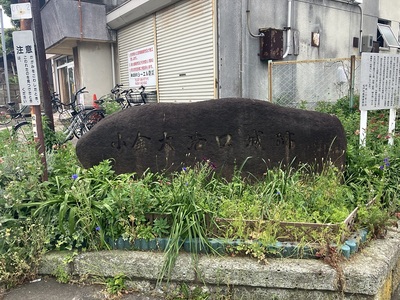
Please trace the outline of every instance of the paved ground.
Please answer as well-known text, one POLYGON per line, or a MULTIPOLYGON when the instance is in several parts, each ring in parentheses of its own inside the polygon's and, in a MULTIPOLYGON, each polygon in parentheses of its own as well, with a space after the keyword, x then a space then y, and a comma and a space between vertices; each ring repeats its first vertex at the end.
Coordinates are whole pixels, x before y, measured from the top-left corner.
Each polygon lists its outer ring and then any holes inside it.
POLYGON ((56 282, 54 278, 43 277, 38 281, 24 284, 13 289, 0 296, 0 300, 89 300, 110 299, 133 300, 160 300, 163 298, 152 297, 140 294, 141 293, 135 293, 123 295, 121 297, 113 298, 108 297, 104 291, 104 286, 96 285, 63 284, 56 282))

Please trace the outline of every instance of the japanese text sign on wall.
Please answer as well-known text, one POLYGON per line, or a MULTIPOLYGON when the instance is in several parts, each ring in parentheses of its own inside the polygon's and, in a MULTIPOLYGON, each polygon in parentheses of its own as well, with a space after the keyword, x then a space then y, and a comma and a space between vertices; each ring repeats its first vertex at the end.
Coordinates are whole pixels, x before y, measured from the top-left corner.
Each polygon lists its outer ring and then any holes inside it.
POLYGON ((128 52, 128 63, 129 85, 130 87, 137 88, 141 86, 156 86, 155 67, 155 60, 154 45, 150 46, 146 47, 134 50, 135 51, 128 52))
POLYGON ((28 30, 21 31, 14 31, 13 36, 14 50, 17 68, 20 92, 21 100, 22 105, 40 105, 40 92, 38 78, 37 68, 34 44, 32 31, 28 30))
POLYGON ((396 108, 399 106, 400 85, 400 55, 373 53, 362 53, 361 68, 360 106, 360 110, 374 110, 396 108))

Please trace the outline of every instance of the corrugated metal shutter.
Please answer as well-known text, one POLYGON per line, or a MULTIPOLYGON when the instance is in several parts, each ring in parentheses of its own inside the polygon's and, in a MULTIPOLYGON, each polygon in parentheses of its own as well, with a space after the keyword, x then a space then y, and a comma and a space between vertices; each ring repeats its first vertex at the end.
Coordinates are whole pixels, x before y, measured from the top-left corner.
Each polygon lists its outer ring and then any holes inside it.
POLYGON ((205 100, 216 98, 215 79, 215 54, 214 17, 213 0, 183 0, 157 13, 156 14, 157 42, 158 64, 158 90, 160 102, 185 102, 205 100))
MULTIPOLYGON (((125 88, 129 86, 128 63, 128 52, 141 48, 152 45, 154 45, 154 15, 152 15, 132 24, 129 25, 117 31, 118 47, 118 55, 119 65, 120 83, 124 84, 125 88)), ((154 90, 157 88, 154 86, 147 86, 145 90, 154 90)))

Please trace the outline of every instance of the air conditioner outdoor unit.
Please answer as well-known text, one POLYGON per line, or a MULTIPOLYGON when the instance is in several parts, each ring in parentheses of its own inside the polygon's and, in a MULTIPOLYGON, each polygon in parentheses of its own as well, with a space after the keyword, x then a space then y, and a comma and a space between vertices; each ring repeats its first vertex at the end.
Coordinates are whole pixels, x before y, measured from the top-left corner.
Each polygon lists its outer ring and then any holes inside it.
POLYGON ((365 35, 363 36, 362 37, 362 52, 371 52, 371 51, 373 47, 373 35, 365 35))

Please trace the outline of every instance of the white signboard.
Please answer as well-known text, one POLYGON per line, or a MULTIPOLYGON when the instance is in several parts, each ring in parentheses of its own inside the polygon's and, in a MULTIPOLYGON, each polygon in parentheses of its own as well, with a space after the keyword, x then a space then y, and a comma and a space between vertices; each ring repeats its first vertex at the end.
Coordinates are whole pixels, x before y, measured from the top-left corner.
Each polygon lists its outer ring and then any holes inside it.
POLYGON ((29 19, 33 18, 32 17, 31 9, 31 5, 28 1, 27 3, 23 3, 13 4, 10 5, 12 17, 11 16, 12 20, 29 19))
POLYGON ((361 66, 360 95, 360 108, 361 112, 360 119, 360 144, 365 146, 366 142, 368 116, 367 115, 368 110, 380 110, 384 109, 389 110, 388 143, 393 146, 393 135, 395 131, 396 110, 399 106, 400 86, 400 55, 373 53, 362 53, 361 66))
POLYGON ((130 87, 137 88, 141 86, 156 86, 155 67, 155 60, 154 45, 150 46, 146 47, 134 50, 135 51, 128 52, 128 63, 129 85, 130 87))
POLYGON ((362 53, 361 65, 360 110, 374 110, 396 108, 399 106, 400 85, 400 55, 373 53, 362 53))
POLYGON ((22 31, 14 31, 13 36, 14 50, 17 68, 19 85, 20 91, 21 103, 24 105, 40 105, 40 92, 39 88, 37 68, 34 44, 32 31, 28 30, 22 31))

